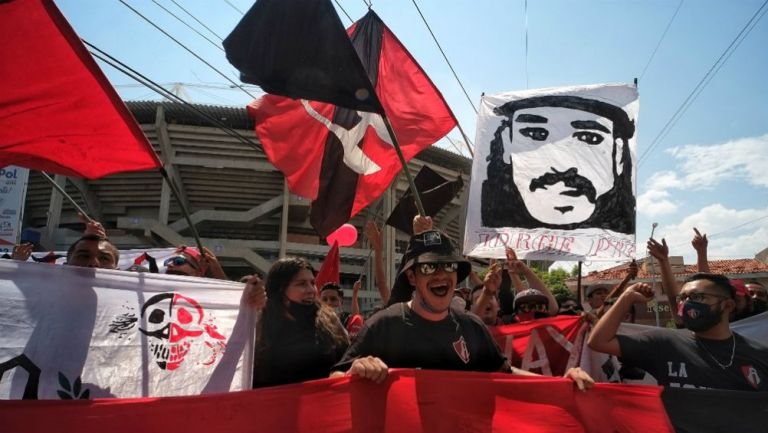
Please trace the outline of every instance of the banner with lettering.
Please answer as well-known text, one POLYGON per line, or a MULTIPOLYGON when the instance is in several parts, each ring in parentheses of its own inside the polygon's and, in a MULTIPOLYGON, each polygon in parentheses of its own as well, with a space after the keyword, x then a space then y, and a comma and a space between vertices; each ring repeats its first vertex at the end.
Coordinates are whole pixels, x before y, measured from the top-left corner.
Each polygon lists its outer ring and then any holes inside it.
POLYGON ((0 424, 6 433, 26 432, 131 433, 138 431, 150 433, 187 432, 272 432, 318 433, 343 432, 361 433, 410 432, 583 433, 669 433, 673 431, 659 396, 661 389, 657 387, 601 384, 586 392, 578 391, 569 379, 542 377, 525 377, 502 374, 424 370, 393 370, 382 384, 350 376, 256 390, 215 395, 151 399, 99 400, 84 402, 50 401, 0 401, 0 424))
POLYGON ((557 316, 550 318, 534 320, 517 324, 498 326, 491 328, 491 333, 507 359, 517 368, 549 376, 562 376, 568 368, 579 366, 580 357, 584 338, 588 325, 576 316, 557 316))
POLYGON ((463 254, 478 257, 503 258, 507 247, 514 248, 519 258, 545 260, 602 260, 609 261, 630 260, 635 254, 635 155, 639 104, 637 88, 629 85, 591 85, 521 91, 482 96, 478 117, 463 254))
POLYGON ((212 279, 60 266, 0 259, 0 399, 36 398, 41 399, 83 399, 121 397, 195 395, 250 388, 250 362, 253 315, 248 308, 239 308, 243 284, 212 279))

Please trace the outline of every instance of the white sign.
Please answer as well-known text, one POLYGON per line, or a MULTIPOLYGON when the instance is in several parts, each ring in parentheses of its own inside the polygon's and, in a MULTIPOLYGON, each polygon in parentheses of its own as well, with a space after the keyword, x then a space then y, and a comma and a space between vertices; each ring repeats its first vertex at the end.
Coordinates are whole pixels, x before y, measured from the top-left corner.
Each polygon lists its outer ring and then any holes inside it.
POLYGON ((253 318, 250 308, 239 308, 243 284, 210 279, 63 266, 5 260, 0 261, 0 398, 79 399, 89 398, 194 395, 249 389, 251 385, 251 365, 253 318))
POLYGON ((4 168, 0 168, 0 254, 12 252, 14 246, 18 241, 21 229, 21 220, 23 209, 29 169, 15 166, 8 166, 4 168))
POLYGON ((587 86, 543 89, 483 96, 478 119, 467 222, 464 243, 464 254, 479 257, 504 257, 506 246, 513 248, 520 258, 550 260, 621 260, 633 258, 635 250, 635 158, 636 128, 639 104, 637 88, 624 85, 593 85, 587 86))

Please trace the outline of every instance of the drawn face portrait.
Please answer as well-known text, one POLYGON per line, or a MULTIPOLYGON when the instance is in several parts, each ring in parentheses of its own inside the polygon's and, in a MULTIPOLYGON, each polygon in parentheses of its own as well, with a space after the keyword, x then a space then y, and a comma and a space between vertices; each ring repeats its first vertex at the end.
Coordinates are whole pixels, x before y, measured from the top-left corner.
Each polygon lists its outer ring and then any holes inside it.
POLYGON ((549 224, 572 224, 587 220, 595 211, 597 198, 612 189, 617 165, 615 145, 613 135, 613 121, 597 114, 575 109, 559 107, 535 107, 516 111, 507 135, 504 139, 504 154, 513 166, 513 180, 531 216, 541 222, 549 224))
POLYGON ((484 227, 514 227, 528 229, 545 228, 567 230, 583 228, 599 228, 627 234, 634 233, 635 215, 635 199, 633 191, 631 150, 629 143, 635 132, 634 122, 621 107, 602 101, 566 95, 549 95, 511 101, 492 109, 500 119, 489 142, 489 155, 485 158, 487 178, 483 183, 481 194, 481 219, 484 227))

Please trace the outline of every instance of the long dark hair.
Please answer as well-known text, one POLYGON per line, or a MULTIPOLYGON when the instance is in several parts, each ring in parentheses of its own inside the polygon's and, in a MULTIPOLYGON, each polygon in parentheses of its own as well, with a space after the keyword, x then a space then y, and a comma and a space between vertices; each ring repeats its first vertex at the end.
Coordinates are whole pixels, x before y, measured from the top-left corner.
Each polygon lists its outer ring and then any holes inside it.
MULTIPOLYGON (((300 272, 305 269, 315 273, 311 264, 303 258, 283 258, 273 264, 268 273, 265 283, 268 301, 256 326, 255 366, 264 360, 264 356, 276 342, 277 336, 286 323, 296 320, 287 310, 285 292, 292 279, 300 272)), ((315 303, 317 311, 314 323, 316 335, 319 341, 333 350, 344 350, 349 344, 348 338, 335 312, 328 307, 323 305, 316 298, 315 303)))

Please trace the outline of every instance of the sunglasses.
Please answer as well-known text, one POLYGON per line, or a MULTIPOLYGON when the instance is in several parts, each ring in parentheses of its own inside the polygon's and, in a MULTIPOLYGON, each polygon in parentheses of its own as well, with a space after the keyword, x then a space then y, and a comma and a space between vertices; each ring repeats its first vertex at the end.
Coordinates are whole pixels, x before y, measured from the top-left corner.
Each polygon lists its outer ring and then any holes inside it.
POLYGON ((525 313, 533 311, 534 312, 543 312, 547 310, 547 305, 543 304, 521 304, 518 308, 519 311, 525 313))
POLYGON ((168 266, 172 264, 174 266, 178 267, 183 265, 188 264, 193 268, 197 270, 198 269, 197 265, 183 256, 174 256, 169 258, 164 261, 164 266, 168 266))
POLYGON ((453 273, 457 272, 459 265, 455 262, 451 262, 447 263, 422 263, 417 265, 417 270, 423 275, 431 275, 437 272, 438 268, 442 269, 445 273, 453 273))

